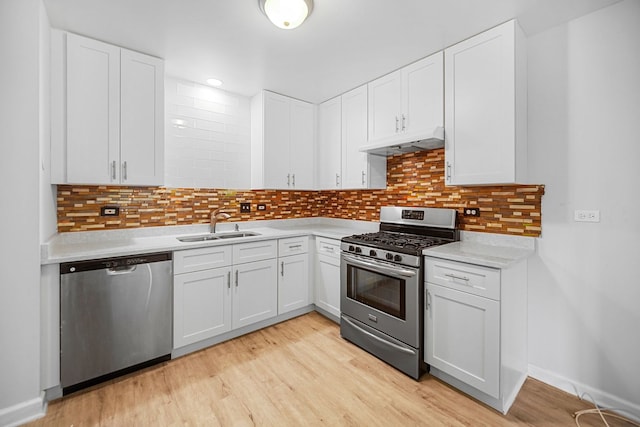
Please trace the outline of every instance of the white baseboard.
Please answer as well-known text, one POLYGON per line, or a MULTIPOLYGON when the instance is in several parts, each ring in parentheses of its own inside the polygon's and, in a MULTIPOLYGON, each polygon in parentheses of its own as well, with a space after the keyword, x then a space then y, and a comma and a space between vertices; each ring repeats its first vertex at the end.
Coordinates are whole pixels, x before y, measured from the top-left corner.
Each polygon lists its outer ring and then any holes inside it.
POLYGON ((598 405, 604 409, 611 408, 612 412, 615 412, 625 416, 637 422, 640 422, 640 405, 626 400, 603 391, 570 379, 550 371, 529 364, 528 368, 529 376, 566 392, 575 395, 588 401, 593 398, 598 405))
POLYGON ((0 426, 11 427, 18 426, 42 417, 46 414, 47 403, 44 399, 44 393, 42 393, 40 397, 26 401, 10 407, 2 409, 0 409, 0 426))

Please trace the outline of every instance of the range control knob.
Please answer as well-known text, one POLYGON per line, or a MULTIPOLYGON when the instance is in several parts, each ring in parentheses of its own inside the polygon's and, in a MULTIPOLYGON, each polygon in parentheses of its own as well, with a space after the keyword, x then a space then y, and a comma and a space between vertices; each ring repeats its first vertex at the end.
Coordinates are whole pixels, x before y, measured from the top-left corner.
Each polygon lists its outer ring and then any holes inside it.
POLYGON ((375 250, 370 250, 369 253, 370 256, 375 257, 377 256, 377 254, 375 250))
POLYGON ((363 250, 359 247, 356 247, 355 250, 356 253, 361 253, 362 251, 363 250))
POLYGON ((399 262, 403 261, 402 260, 402 256, 398 255, 395 255, 394 257, 394 261, 399 262))
POLYGON ((351 244, 348 248, 348 251, 352 252, 355 251, 355 247, 352 245, 351 244))
POLYGON ((389 253, 387 253, 385 257, 386 257, 387 260, 393 260, 393 254, 389 253))

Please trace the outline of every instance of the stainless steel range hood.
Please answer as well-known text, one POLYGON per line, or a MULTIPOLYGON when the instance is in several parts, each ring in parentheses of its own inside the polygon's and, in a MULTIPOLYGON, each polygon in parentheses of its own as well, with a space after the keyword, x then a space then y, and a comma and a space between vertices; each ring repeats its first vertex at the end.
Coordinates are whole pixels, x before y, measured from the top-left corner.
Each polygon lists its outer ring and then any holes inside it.
POLYGON ((369 145, 361 147, 360 151, 375 155, 386 156, 434 149, 444 147, 444 128, 440 127, 436 127, 431 135, 421 135, 417 141, 415 136, 407 135, 407 137, 399 140, 396 136, 391 140, 385 140, 369 145))

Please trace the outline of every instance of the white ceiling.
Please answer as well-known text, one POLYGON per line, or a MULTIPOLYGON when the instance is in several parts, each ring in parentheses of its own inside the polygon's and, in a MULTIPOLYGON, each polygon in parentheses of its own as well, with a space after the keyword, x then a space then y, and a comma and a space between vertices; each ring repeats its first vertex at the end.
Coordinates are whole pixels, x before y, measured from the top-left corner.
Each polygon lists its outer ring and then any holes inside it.
POLYGON ((260 10, 257 0, 44 0, 52 26, 124 47, 164 58, 166 75, 202 83, 211 76, 224 80, 221 89, 251 97, 263 88, 315 103, 321 102, 514 17, 518 18, 527 37, 620 0, 316 0, 313 12, 302 26, 294 30, 281 30, 270 23, 260 10))

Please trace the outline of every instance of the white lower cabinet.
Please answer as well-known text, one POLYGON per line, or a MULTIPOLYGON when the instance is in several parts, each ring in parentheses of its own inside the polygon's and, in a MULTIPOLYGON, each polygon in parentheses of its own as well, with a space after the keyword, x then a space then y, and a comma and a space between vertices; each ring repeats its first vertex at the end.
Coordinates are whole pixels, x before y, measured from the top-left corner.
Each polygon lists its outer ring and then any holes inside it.
POLYGON ((427 284, 426 289, 427 294, 426 341, 426 361, 432 366, 438 368, 495 398, 499 397, 499 302, 433 284, 427 284))
POLYGON ((276 316, 278 307, 277 245, 274 240, 186 250, 174 252, 174 348, 179 348, 276 316))
POLYGON ((340 240, 317 237, 316 242, 315 273, 315 305, 326 313, 335 316, 334 320, 338 320, 340 316, 340 240))
POLYGON ((284 257, 279 259, 279 265, 280 271, 278 277, 278 314, 282 314, 300 308, 307 306, 309 303, 309 270, 308 253, 284 257))
POLYGON ((230 331, 232 327, 231 318, 231 292, 230 288, 231 274, 231 267, 225 267, 207 270, 175 275, 174 280, 174 348, 182 347, 230 331))
POLYGON ((278 255, 279 253, 278 266, 279 270, 278 277, 278 314, 286 313, 309 305, 309 288, 310 284, 309 273, 308 236, 297 237, 282 239, 278 240, 278 255))
POLYGON ((276 276, 276 258, 234 266, 234 276, 232 312, 232 329, 238 328, 273 317, 277 315, 277 306, 278 284, 276 276))
POLYGON ((506 414, 527 376, 527 338, 526 261, 501 269, 425 256, 425 346, 424 359, 431 367, 431 374, 506 414))

